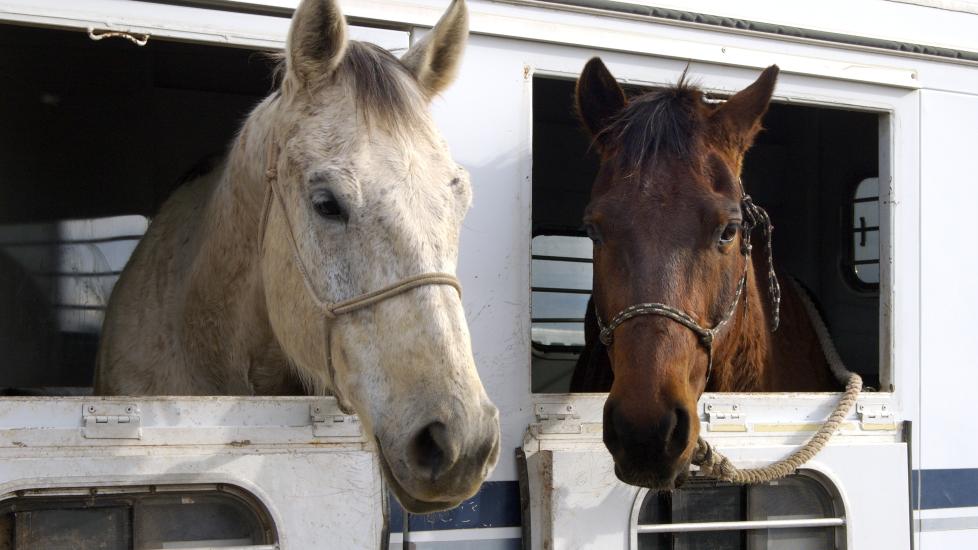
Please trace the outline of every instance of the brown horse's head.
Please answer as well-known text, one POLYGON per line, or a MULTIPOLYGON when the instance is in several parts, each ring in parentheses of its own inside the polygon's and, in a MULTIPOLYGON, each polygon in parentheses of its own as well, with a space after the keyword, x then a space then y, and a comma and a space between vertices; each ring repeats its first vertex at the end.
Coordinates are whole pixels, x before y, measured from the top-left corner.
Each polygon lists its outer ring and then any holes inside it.
MULTIPOLYGON (((707 102, 699 89, 682 82, 676 87, 648 93, 629 100, 602 62, 595 57, 587 64, 577 84, 577 109, 601 156, 601 164, 584 217, 585 226, 594 243, 594 276, 593 301, 597 314, 606 323, 625 308, 638 303, 663 303, 687 314, 701 327, 712 328, 727 315, 738 296, 738 286, 744 276, 751 287, 753 271, 747 269, 743 226, 749 214, 742 212, 742 190, 739 179, 744 154, 751 144, 770 101, 778 72, 776 65, 765 70, 755 83, 720 104, 707 102)), ((698 335, 687 326, 661 315, 641 315, 616 327, 607 350, 615 378, 604 410, 604 440, 615 461, 617 474, 624 482, 660 489, 673 488, 685 478, 699 432, 697 401, 708 383, 708 354, 698 335)), ((735 313, 716 335, 715 363, 736 352, 729 344, 742 316, 735 313)), ((709 387, 720 388, 715 372, 709 387)), ((747 298, 739 300, 738 313, 747 298)))

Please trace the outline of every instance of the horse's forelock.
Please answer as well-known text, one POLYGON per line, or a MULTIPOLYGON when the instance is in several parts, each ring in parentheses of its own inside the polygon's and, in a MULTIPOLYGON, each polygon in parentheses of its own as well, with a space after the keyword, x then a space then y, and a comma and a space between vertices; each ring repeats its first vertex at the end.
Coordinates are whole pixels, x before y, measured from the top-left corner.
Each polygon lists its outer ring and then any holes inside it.
MULTIPOLYGON (((349 41, 346 51, 334 74, 324 76, 323 84, 333 83, 345 86, 357 105, 358 112, 368 124, 375 124, 391 130, 413 126, 422 119, 427 109, 426 97, 415 79, 404 65, 390 52, 374 44, 356 41, 349 41)), ((273 75, 284 94, 291 97, 300 92, 289 78, 284 54, 273 75)))
POLYGON ((611 147, 616 153, 617 162, 624 173, 639 174, 661 154, 668 154, 687 159, 696 155, 701 141, 699 137, 703 119, 700 110, 703 102, 701 89, 682 80, 675 87, 647 93, 631 100, 601 133, 611 143, 611 147))

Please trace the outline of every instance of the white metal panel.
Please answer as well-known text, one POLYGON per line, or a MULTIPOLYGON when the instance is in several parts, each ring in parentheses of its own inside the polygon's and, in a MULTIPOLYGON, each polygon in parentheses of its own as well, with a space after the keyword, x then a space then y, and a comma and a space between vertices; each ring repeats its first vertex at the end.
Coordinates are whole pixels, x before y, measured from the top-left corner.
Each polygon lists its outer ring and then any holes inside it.
MULTIPOLYGON (((211 43, 275 50, 283 48, 290 22, 289 11, 277 16, 214 10, 208 8, 164 3, 122 0, 0 0, 0 20, 28 24, 88 30, 108 30, 149 35, 151 41, 159 38, 211 43)), ((376 43, 389 50, 402 50, 407 48, 408 34, 403 31, 355 26, 349 28, 350 38, 376 43)))
MULTIPOLYGON (((553 4, 538 3, 531 5, 470 0, 473 33, 477 33, 583 46, 606 50, 612 49, 754 67, 773 62, 781 63, 784 70, 843 79, 885 82, 911 87, 922 86, 944 89, 965 90, 978 88, 978 73, 971 64, 901 57, 900 51, 871 51, 824 43, 804 43, 785 38, 748 35, 729 29, 651 23, 608 15, 599 17, 555 9, 553 4)), ((42 25, 82 28, 94 27, 149 33, 154 36, 276 49, 282 47, 287 19, 299 0, 198 0, 180 5, 120 0, 0 0, 0 20, 42 25), (257 7, 282 17, 239 12, 257 7)), ((343 3, 344 11, 352 20, 403 28, 416 25, 431 26, 446 7, 442 0, 349 0, 343 3)), ((362 37, 394 49, 403 48, 403 38, 384 38, 382 29, 374 29, 362 37)), ((749 18, 756 6, 751 2, 730 4, 735 17, 749 18)), ((907 5, 914 17, 927 18, 938 10, 907 5)), ((813 14, 812 10, 795 10, 807 17, 813 14)), ((957 30, 951 28, 946 35, 957 36, 957 30)), ((912 41, 907 36, 896 40, 912 41)), ((971 40, 970 31, 963 36, 971 40)))
MULTIPOLYGON (((919 86, 915 70, 903 66, 836 60, 824 56, 810 57, 785 53, 780 50, 759 50, 737 45, 662 37, 657 33, 648 33, 648 24, 570 13, 560 13, 552 9, 475 1, 470 3, 470 25, 473 33, 526 39, 533 41, 570 44, 613 50, 637 52, 679 59, 697 59, 714 63, 759 68, 776 61, 784 71, 910 87, 919 86)), ((357 0, 342 3, 344 13, 349 17, 360 20, 405 25, 432 25, 444 11, 445 3, 428 0, 357 0)), ((207 6, 272 7, 287 13, 298 5, 298 0, 199 0, 196 4, 207 6)), ((9 12, 28 14, 35 10, 23 6, 13 6, 9 12)), ((201 35, 221 33, 206 28, 196 29, 201 35)), ((200 14, 204 21, 221 21, 213 15, 200 14)), ((267 37, 258 39, 245 32, 242 37, 267 41, 267 37)), ((27 0, 4 0, 15 4, 27 0)), ((104 2, 110 0, 86 0, 104 2)))
MULTIPOLYGON (((958 13, 882 0, 862 0, 855 2, 844 0, 828 0, 800 9, 797 2, 772 2, 768 0, 749 0, 733 3, 720 0, 629 0, 629 4, 664 7, 684 11, 745 19, 751 21, 779 24, 806 29, 886 40, 908 42, 978 52, 978 41, 972 30, 978 22, 978 18, 972 13, 958 13)), ((926 0, 931 4, 951 4, 955 3, 926 0)), ((974 4, 970 2, 957 2, 961 4, 974 4)))
POLYGON ((957 11, 967 13, 978 14, 978 3, 973 0, 889 0, 892 1, 918 5, 936 8, 944 10, 957 11))
MULTIPOLYGON (((978 20, 973 2, 943 2, 932 0, 911 0, 903 3, 937 4, 962 13, 957 13, 913 5, 903 5, 885 0, 863 0, 855 3, 844 0, 832 0, 820 3, 817 9, 799 9, 796 3, 772 2, 765 0, 751 0, 733 3, 720 0, 631 0, 621 4, 655 7, 777 24, 818 31, 901 42, 908 42, 978 52, 978 44, 971 30, 978 20)), ((298 0, 196 0, 199 4, 294 7, 298 0)), ((532 1, 510 0, 510 4, 536 4, 532 1)), ((609 8, 614 9, 614 2, 606 2, 609 8)), ((592 3, 600 7, 602 2, 592 3)))
POLYGON ((317 406, 326 414, 340 414, 333 398, 32 398, 0 399, 0 497, 25 489, 132 485, 222 483, 236 485, 254 494, 269 510, 277 526, 282 549, 301 550, 320 547, 327 540, 338 548, 377 548, 381 545, 384 523, 385 490, 379 469, 369 443, 361 436, 315 437, 309 408, 317 406), (84 436, 82 420, 87 404, 112 404, 132 404, 142 423, 142 439, 89 439, 84 436))
MULTIPOLYGON (((529 400, 530 315, 529 300, 530 201, 531 191, 530 121, 531 89, 523 60, 526 55, 515 42, 473 35, 469 41, 458 79, 432 106, 433 115, 457 162, 470 172, 474 195, 474 204, 462 226, 458 274, 464 285, 463 302, 472 338, 475 360, 488 394, 501 412, 501 450, 517 448, 532 412, 529 400)), ((513 453, 503 451, 491 479, 515 480, 516 472, 513 453)))
MULTIPOLYGON (((536 403, 573 404, 577 418, 549 424, 531 425, 525 444, 531 491, 532 548, 628 548, 628 523, 638 490, 616 481, 612 461, 601 440, 601 411, 604 395, 546 396, 535 396, 536 403)), ((845 512, 848 548, 910 548, 908 453, 898 425, 884 431, 862 429, 855 413, 848 418, 830 445, 804 468, 818 472, 833 483, 842 495, 845 512)), ((792 395, 790 400, 775 395, 707 394, 700 403, 700 409, 713 402, 736 401, 747 418, 747 432, 710 432, 701 413, 702 433, 740 467, 758 467, 786 455, 812 435, 810 430, 799 431, 798 424, 814 424, 827 418, 837 397, 817 394, 792 395)), ((885 401, 886 396, 863 395, 860 402, 885 401)))
POLYGON ((970 412, 975 406, 975 389, 978 385, 978 361, 972 348, 975 340, 972 322, 978 302, 978 258, 975 254, 973 230, 976 184, 973 167, 975 144, 972 138, 978 125, 978 96, 927 91, 921 94, 921 271, 921 425, 916 436, 920 442, 919 467, 923 469, 975 467, 978 454, 978 439, 960 435, 975 433, 975 426, 970 412))

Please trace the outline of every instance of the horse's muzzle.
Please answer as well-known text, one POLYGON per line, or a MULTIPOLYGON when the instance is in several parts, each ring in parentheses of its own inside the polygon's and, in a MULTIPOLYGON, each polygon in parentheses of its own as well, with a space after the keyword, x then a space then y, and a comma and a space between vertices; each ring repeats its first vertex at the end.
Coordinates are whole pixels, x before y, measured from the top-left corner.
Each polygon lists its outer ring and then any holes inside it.
POLYGON ((497 408, 486 401, 474 422, 460 422, 459 417, 439 419, 423 423, 405 443, 395 442, 386 446, 381 437, 377 438, 383 470, 391 488, 406 510, 416 513, 425 513, 453 508, 476 493, 498 459, 500 434, 497 408))

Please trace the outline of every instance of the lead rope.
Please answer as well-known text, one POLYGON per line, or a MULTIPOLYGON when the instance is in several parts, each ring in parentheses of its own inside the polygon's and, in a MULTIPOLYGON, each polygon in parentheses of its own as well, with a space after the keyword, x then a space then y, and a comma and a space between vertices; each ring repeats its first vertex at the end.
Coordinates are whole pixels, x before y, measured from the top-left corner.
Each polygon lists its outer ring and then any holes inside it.
POLYGON ((823 353, 832 373, 846 388, 834 410, 830 416, 807 442, 787 457, 764 467, 744 469, 739 469, 725 456, 712 447, 710 443, 700 436, 691 462, 698 466, 702 475, 737 484, 753 484, 771 481, 786 477, 819 453, 829 441, 840 425, 848 416, 862 389, 862 380, 860 376, 846 368, 833 343, 826 327, 815 306, 807 294, 794 279, 790 279, 807 313, 819 340, 823 353))

